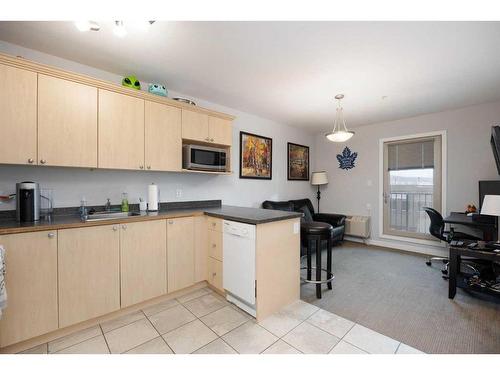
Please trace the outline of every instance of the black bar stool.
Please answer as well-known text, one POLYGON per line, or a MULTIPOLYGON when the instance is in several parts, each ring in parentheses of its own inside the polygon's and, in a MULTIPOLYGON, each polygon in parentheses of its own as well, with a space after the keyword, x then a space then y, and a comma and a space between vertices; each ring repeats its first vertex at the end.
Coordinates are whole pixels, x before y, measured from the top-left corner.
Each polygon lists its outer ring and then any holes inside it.
POLYGON ((332 240, 333 226, 327 223, 312 221, 314 222, 305 222, 301 223, 301 241, 306 250, 307 261, 306 266, 300 268, 307 270, 307 278, 301 278, 304 282, 316 284, 316 294, 318 299, 322 299, 321 284, 327 283, 328 289, 332 289, 332 281, 334 278, 332 271, 332 240), (322 251, 322 245, 323 241, 326 241, 327 249, 327 269, 322 268, 322 263, 321 259, 322 251), (314 250, 316 254, 316 267, 312 267, 312 253, 314 250), (326 272, 326 278, 322 280, 322 272, 326 272), (312 270, 315 270, 315 279, 312 279, 312 270))

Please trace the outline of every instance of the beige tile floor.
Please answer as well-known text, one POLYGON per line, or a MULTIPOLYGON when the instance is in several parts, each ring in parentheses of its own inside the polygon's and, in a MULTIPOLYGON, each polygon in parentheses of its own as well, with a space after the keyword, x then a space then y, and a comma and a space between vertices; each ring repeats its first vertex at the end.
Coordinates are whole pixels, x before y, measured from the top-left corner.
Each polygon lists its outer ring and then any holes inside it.
POLYGON ((297 301, 258 324, 254 319, 206 287, 131 313, 24 351, 23 354, 102 354, 107 353, 146 354, 185 354, 189 353, 202 354, 299 354, 303 353, 358 354, 372 353, 377 354, 416 354, 421 352, 409 346, 355 323, 302 301, 297 301))

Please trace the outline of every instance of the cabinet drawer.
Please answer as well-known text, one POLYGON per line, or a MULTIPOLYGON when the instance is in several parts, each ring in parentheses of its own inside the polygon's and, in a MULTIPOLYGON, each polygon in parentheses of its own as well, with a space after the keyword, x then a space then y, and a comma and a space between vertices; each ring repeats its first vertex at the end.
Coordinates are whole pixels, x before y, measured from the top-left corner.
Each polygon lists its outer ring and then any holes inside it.
POLYGON ((220 261, 222 261, 222 247, 223 243, 222 238, 222 233, 217 231, 209 230, 208 232, 209 256, 216 259, 220 261))
POLYGON ((222 283, 223 279, 222 268, 222 262, 215 259, 209 256, 208 261, 208 280, 209 284, 221 291, 223 291, 222 283))
POLYGON ((208 221, 207 219, 208 224, 208 228, 215 231, 222 232, 222 219, 212 217, 208 217, 208 221))

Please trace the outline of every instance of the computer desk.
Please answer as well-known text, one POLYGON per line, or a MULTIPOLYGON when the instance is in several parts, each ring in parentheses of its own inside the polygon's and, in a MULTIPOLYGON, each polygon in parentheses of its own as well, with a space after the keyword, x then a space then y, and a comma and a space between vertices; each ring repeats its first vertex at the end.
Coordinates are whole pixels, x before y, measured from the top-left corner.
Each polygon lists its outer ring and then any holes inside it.
POLYGON ((467 216, 465 213, 459 212, 451 212, 449 216, 445 217, 444 220, 445 224, 456 224, 478 229, 482 230, 483 234, 483 240, 487 241, 497 240, 497 228, 495 220, 489 222, 485 222, 473 220, 471 216, 467 216))

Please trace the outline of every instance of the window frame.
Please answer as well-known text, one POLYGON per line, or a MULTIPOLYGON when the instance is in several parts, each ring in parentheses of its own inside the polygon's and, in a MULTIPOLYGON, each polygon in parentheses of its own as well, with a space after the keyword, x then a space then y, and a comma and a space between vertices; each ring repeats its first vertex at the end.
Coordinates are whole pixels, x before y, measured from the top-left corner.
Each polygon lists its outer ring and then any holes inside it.
POLYGON ((384 239, 389 239, 427 245, 435 245, 440 242, 436 239, 427 239, 414 237, 403 235, 388 234, 384 233, 384 164, 385 143, 403 141, 420 138, 441 136, 441 193, 441 207, 440 212, 445 216, 446 212, 447 190, 447 134, 446 130, 439 130, 441 131, 436 131, 399 136, 379 139, 379 203, 378 207, 379 213, 379 223, 378 227, 379 231, 379 238, 384 239))

